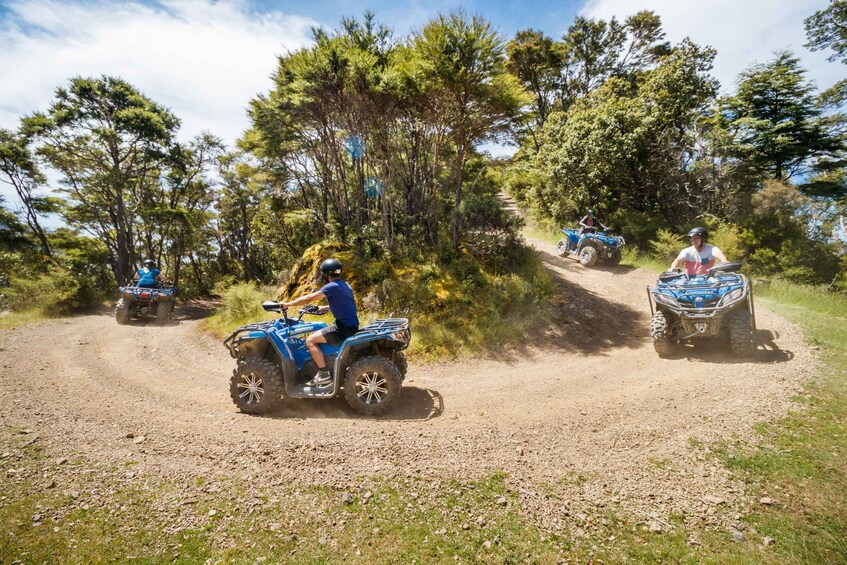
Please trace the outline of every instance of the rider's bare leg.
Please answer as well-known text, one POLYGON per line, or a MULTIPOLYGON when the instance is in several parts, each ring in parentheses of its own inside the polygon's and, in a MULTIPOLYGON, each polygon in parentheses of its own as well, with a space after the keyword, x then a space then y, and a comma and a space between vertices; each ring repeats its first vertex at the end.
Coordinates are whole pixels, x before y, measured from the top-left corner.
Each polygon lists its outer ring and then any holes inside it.
POLYGON ((325 358, 322 351, 318 345, 322 343, 327 343, 325 337, 318 332, 314 332, 307 337, 306 344, 308 349, 319 370, 326 370, 325 363, 325 358))
POLYGON ((325 365, 325 358, 319 346, 322 343, 327 343, 325 337, 318 332, 314 332, 306 339, 306 344, 309 351, 319 370, 312 379, 306 383, 306 386, 315 387, 322 387, 331 384, 331 376, 329 371, 325 365))

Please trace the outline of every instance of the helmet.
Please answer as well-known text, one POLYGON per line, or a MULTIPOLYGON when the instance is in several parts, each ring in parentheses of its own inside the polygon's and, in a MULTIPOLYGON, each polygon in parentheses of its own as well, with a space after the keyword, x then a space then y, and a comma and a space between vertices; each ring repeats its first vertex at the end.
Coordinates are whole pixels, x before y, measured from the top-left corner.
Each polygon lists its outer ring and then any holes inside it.
POLYGON ((593 209, 589 209, 587 214, 593 217, 595 214, 593 209))
POLYGON ((689 239, 698 236, 703 240, 703 242, 707 241, 708 237, 708 232, 705 228, 701 227, 695 227, 689 231, 687 235, 689 239))
POLYGON ((142 263, 144 267, 151 268, 155 268, 155 263, 156 262, 151 259, 145 259, 142 263))
POLYGON ((340 276, 342 272, 342 266, 341 262, 334 258, 330 258, 323 261, 320 266, 320 271, 322 275, 327 276, 327 275, 340 276))

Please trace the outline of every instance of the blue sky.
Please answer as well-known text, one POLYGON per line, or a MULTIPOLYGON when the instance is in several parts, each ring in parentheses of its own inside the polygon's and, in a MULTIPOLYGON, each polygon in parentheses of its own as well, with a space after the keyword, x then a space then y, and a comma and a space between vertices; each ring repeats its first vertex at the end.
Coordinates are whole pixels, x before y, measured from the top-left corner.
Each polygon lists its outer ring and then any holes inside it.
MULTIPOLYGON (((738 73, 752 64, 768 60, 776 49, 793 48, 820 87, 826 87, 845 76, 846 65, 825 62, 826 54, 806 51, 803 19, 828 5, 828 0, 559 0, 511 1, 499 0, 460 2, 437 0, 432 2, 325 0, 274 2, 263 0, 160 0, 155 2, 100 0, 0 0, 0 127, 15 129, 21 116, 48 108, 54 91, 74 76, 118 75, 127 80, 156 101, 170 107, 182 120, 181 138, 187 139, 206 129, 231 144, 248 125, 245 109, 252 96, 269 90, 276 56, 309 43, 311 26, 336 27, 342 16, 359 16, 368 9, 402 36, 420 28, 431 18, 459 7, 483 16, 507 39, 519 30, 534 27, 558 39, 577 15, 621 19, 641 9, 652 9, 662 17, 668 40, 675 43, 686 37, 719 49, 713 74, 730 90, 738 73)), ((0 184, 0 193, 14 204, 8 188, 0 184)))

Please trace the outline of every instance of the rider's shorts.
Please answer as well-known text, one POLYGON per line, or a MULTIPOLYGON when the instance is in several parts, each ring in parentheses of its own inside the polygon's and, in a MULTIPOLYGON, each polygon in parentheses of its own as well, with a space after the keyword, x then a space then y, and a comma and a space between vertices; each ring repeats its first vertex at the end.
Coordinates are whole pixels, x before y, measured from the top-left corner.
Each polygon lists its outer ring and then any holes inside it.
POLYGON ((320 330, 320 334, 324 337, 329 345, 336 346, 341 344, 344 340, 353 335, 358 331, 358 328, 352 328, 336 322, 320 330))

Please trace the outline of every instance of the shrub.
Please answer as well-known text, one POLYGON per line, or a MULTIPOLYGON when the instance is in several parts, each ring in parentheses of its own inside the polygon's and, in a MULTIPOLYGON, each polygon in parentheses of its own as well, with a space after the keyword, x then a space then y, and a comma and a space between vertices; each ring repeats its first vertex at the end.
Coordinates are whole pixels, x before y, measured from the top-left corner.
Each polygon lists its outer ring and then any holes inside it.
POLYGON ((13 311, 20 312, 28 310, 40 311, 46 314, 54 312, 68 313, 82 306, 80 292, 83 288, 81 284, 70 271, 55 267, 46 273, 30 278, 11 277, 9 288, 4 290, 4 305, 13 311))
POLYGON ((653 255, 656 259, 669 262, 673 261, 685 246, 684 239, 680 236, 666 229, 659 229, 654 240, 650 244, 653 251, 653 255))

